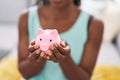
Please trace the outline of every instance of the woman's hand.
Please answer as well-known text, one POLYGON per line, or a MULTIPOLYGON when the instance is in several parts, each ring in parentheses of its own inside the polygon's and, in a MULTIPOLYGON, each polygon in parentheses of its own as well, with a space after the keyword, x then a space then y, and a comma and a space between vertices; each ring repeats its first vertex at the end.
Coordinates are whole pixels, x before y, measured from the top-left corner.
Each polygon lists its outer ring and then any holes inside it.
POLYGON ((41 51, 38 45, 35 45, 35 40, 33 40, 30 44, 28 49, 30 54, 29 55, 28 57, 31 62, 40 62, 38 63, 46 61, 45 59, 46 57, 45 53, 41 51))
POLYGON ((60 44, 58 44, 56 43, 50 46, 50 50, 47 51, 48 55, 49 55, 50 59, 51 60, 55 62, 58 62, 65 59, 66 57, 66 56, 70 55, 71 50, 69 45, 66 43, 68 42, 62 41, 61 40, 60 44))

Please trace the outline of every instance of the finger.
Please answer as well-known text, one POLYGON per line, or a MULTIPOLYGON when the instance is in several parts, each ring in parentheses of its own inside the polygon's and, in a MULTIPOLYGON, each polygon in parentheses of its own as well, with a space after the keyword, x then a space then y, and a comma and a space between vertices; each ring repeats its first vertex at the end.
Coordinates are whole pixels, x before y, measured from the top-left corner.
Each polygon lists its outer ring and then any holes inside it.
POLYGON ((51 56, 46 56, 47 60, 51 60, 50 57, 51 56))
POLYGON ((41 52, 37 60, 37 62, 40 62, 38 63, 43 62, 45 61, 44 55, 46 54, 43 52, 41 52))
POLYGON ((30 44, 33 45, 35 45, 35 40, 36 39, 32 40, 30 44))
POLYGON ((50 48, 51 50, 58 60, 61 60, 65 58, 65 56, 61 54, 61 53, 56 47, 52 46, 50 46, 50 48))
POLYGON ((47 60, 51 60, 51 59, 48 52, 45 52, 46 58, 47 60))
POLYGON ((63 39, 60 43, 61 46, 64 47, 69 44, 64 40, 63 39))
POLYGON ((30 53, 31 51, 31 53, 38 49, 40 47, 37 45, 33 45, 35 46, 30 46, 28 49, 30 53))
POLYGON ((50 60, 50 56, 47 54, 46 53, 46 51, 43 57, 45 58, 43 59, 50 60))
POLYGON ((45 60, 46 58, 47 60, 47 55, 46 54, 43 56, 45 60))
POLYGON ((40 49, 37 50, 33 53, 28 56, 28 58, 31 60, 29 61, 34 61, 38 59, 36 58, 38 58, 40 53, 40 49))
POLYGON ((56 43, 54 44, 55 46, 62 55, 64 55, 65 51, 64 49, 65 47, 64 48, 60 45, 59 45, 56 43))
POLYGON ((71 49, 69 45, 66 41, 61 41, 61 44, 65 44, 65 46, 64 47, 58 44, 55 44, 55 45, 60 52, 64 55, 66 55, 70 53, 71 51, 71 49))
POLYGON ((58 62, 57 58, 55 56, 52 52, 53 51, 49 50, 47 52, 50 58, 50 60, 55 61, 53 62, 58 62))
POLYGON ((35 61, 36 59, 39 55, 34 53, 35 54, 30 54, 28 57, 31 62, 35 61))
POLYGON ((45 52, 45 57, 47 60, 51 60, 49 54, 48 56, 48 52, 47 55, 45 52))

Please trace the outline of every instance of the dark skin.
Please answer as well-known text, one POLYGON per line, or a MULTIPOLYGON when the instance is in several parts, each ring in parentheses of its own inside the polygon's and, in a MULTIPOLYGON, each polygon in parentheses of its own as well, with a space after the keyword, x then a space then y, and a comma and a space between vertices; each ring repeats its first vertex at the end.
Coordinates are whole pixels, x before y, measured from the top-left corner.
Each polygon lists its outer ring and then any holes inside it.
MULTIPOLYGON (((88 39, 84 49, 84 51, 82 59, 78 66, 76 65, 70 55, 70 47, 67 42, 62 40, 60 44, 56 44, 56 43, 50 46, 50 50, 47 51, 48 55, 49 56, 44 55, 46 54, 40 50, 39 46, 35 45, 35 41, 33 40, 29 45, 28 36, 28 25, 27 21, 28 17, 28 12, 26 11, 21 14, 19 22, 19 47, 18 45, 19 60, 18 67, 19 65, 19 70, 23 76, 24 77, 27 79, 36 75, 43 69, 47 60, 50 60, 59 63, 59 64, 62 69, 64 74, 68 79, 69 80, 90 80, 91 75, 95 65, 98 53, 102 39, 103 33, 103 23, 99 20, 93 17, 90 22, 88 30, 88 39)), ((81 12, 79 8, 73 4, 71 0, 60 0, 59 5, 54 2, 56 0, 50 0, 50 4, 52 5, 47 5, 40 8, 39 7, 38 14, 39 12, 40 22, 41 24, 43 29, 57 29, 59 33, 61 33, 65 32, 71 28, 71 27, 75 22, 80 12, 81 12)))

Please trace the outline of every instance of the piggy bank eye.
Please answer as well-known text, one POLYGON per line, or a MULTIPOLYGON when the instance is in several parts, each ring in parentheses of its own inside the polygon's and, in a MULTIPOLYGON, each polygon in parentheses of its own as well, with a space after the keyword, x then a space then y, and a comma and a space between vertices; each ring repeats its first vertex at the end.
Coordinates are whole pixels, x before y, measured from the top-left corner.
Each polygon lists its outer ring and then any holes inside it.
POLYGON ((52 42, 52 39, 50 39, 50 42, 52 42))
POLYGON ((40 41, 42 41, 42 38, 40 38, 40 41))

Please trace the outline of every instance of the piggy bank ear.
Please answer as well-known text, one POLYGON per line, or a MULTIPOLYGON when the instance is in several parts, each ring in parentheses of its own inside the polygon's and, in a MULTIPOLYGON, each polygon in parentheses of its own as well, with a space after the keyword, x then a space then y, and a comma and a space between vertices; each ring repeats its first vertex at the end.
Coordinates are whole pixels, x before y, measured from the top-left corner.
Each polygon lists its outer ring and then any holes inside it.
POLYGON ((58 36, 58 31, 55 29, 51 31, 51 35, 52 35, 56 37, 58 36))
POLYGON ((37 30, 37 35, 44 33, 44 30, 40 29, 37 30))

